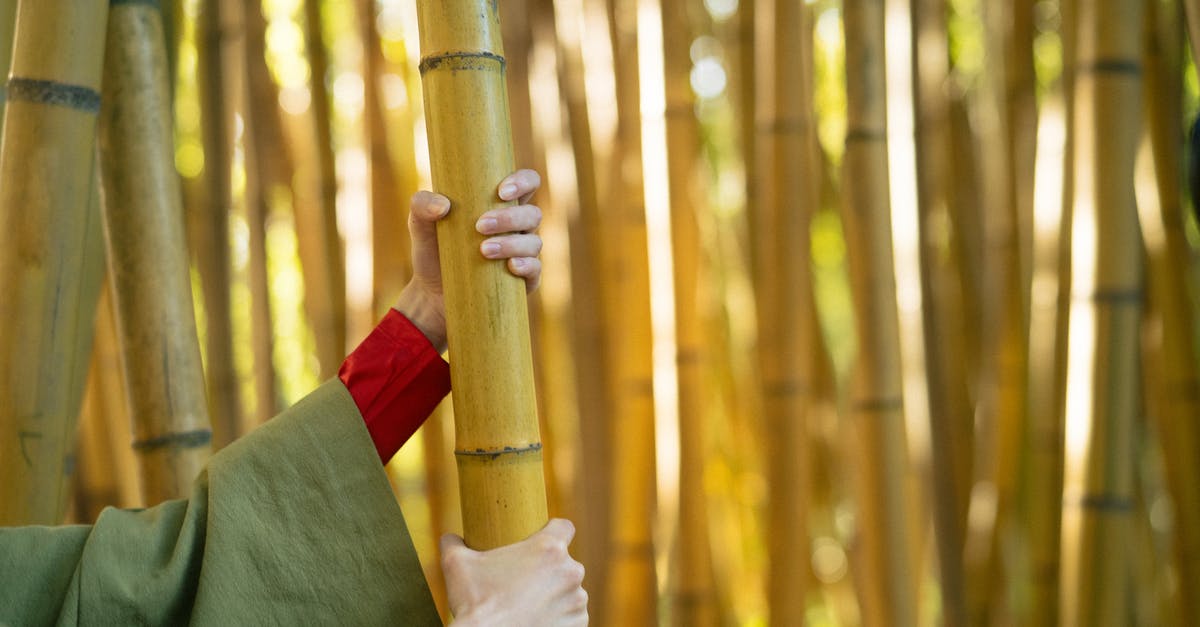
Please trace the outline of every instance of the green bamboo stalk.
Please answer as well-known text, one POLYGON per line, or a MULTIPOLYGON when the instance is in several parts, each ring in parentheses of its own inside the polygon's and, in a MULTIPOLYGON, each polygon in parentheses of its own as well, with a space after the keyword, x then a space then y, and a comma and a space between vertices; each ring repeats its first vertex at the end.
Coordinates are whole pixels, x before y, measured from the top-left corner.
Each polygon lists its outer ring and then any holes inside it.
POLYGON ((1073 245, 1074 259, 1093 259, 1094 267, 1073 266, 1069 382, 1077 381, 1080 396, 1068 396, 1062 534, 1062 625, 1123 625, 1128 607, 1124 584, 1130 561, 1126 539, 1132 531, 1133 495, 1133 429, 1137 413, 1138 333, 1142 294, 1142 269, 1138 219, 1134 202, 1133 169, 1140 128, 1142 3, 1134 0, 1107 0, 1077 3, 1077 63, 1075 68, 1073 245))
POLYGON ((1189 249, 1184 228, 1183 185, 1184 144, 1180 126, 1183 98, 1183 22, 1179 4, 1169 8, 1151 2, 1146 9, 1145 63, 1146 67, 1142 99, 1147 113, 1148 138, 1152 146, 1156 191, 1151 199, 1139 189, 1139 210, 1146 246, 1152 315, 1149 322, 1159 329, 1158 349, 1151 351, 1153 376, 1147 401, 1155 410, 1166 469, 1167 487, 1173 504, 1174 558, 1178 573, 1183 624, 1200 624, 1200 485, 1195 481, 1200 474, 1200 406, 1200 372, 1195 341, 1195 323, 1191 307, 1189 249))
POLYGON ((157 7, 142 3, 123 3, 112 8, 105 59, 104 92, 106 103, 100 123, 100 145, 105 192, 104 217, 129 404, 134 423, 134 447, 139 456, 145 499, 149 503, 188 496, 194 479, 210 456, 212 436, 194 314, 183 224, 182 195, 173 165, 174 151, 170 95, 161 17, 157 7))
POLYGON ((4 141, 0 147, 0 294, 0 384, 0 446, 0 525, 59 523, 65 505, 64 476, 82 393, 90 343, 96 288, 87 284, 99 260, 88 260, 88 233, 98 228, 93 212, 95 124, 100 105, 99 90, 108 7, 103 1, 22 3, 17 19, 11 76, 8 83, 4 141))
POLYGON ((842 177, 847 244, 859 350, 850 396, 851 413, 860 459, 858 508, 861 578, 860 597, 865 625, 914 625, 917 619, 914 580, 908 538, 909 513, 904 482, 907 463, 901 380, 898 313, 896 304, 888 182, 884 64, 884 16, 882 0, 848 0, 844 5, 847 81, 847 135, 842 177))

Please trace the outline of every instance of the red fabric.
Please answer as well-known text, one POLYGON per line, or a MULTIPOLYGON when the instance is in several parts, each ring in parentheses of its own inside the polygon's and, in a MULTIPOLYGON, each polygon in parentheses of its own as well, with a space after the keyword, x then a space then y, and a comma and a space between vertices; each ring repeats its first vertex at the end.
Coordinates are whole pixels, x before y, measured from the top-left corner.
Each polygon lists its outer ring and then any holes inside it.
POLYGON ((345 360, 339 371, 339 377, 348 389, 363 417, 381 460, 385 464, 416 431, 450 389, 449 367, 422 332, 394 308, 345 360))

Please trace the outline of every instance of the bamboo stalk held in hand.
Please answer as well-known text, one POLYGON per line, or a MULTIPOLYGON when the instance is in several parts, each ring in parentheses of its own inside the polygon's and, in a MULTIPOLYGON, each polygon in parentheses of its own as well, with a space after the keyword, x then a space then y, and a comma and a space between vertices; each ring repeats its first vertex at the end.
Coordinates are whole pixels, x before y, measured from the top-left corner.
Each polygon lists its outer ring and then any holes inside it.
POLYGON ((495 3, 482 0, 421 0, 418 4, 423 80, 434 190, 451 200, 450 215, 438 224, 439 252, 443 275, 455 414, 456 452, 459 470, 465 542, 474 549, 489 549, 522 540, 541 528, 548 519, 524 282, 510 275, 501 263, 486 260, 478 253, 479 237, 473 226, 483 212, 502 204, 495 185, 514 170, 499 20, 495 3))

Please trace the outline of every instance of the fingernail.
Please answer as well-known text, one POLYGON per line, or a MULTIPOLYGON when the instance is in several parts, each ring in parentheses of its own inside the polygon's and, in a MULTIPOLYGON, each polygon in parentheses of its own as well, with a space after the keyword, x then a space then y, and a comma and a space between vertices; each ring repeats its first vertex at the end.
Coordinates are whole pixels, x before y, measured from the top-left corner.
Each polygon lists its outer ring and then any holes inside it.
POLYGON ((439 216, 445 215, 450 209, 450 204, 448 200, 443 197, 439 197, 434 204, 439 216))
POLYGON ((476 227, 477 231, 481 233, 490 233, 494 231, 498 225, 498 221, 494 218, 484 217, 477 220, 476 227))
POLYGON ((491 258, 496 256, 500 253, 501 245, 495 242, 486 242, 481 245, 481 250, 484 256, 491 258))
POLYGON ((513 198, 517 191, 517 186, 512 183, 505 183, 499 190, 499 194, 502 199, 509 200, 513 198))

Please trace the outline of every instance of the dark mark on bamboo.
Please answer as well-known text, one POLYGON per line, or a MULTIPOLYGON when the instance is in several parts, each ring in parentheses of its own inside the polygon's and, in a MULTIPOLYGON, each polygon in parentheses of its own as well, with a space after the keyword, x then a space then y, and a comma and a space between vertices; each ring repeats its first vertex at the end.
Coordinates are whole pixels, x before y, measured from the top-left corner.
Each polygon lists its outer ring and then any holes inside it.
POLYGON ((1139 76, 1142 72, 1140 63, 1134 60, 1118 59, 1105 59, 1101 58, 1090 62, 1078 64, 1075 69, 1076 73, 1081 74, 1113 74, 1122 75, 1139 76))
POLYGON ((13 102, 22 101, 38 104, 48 104, 61 106, 88 113, 99 113, 101 97, 97 91, 87 87, 45 80, 11 77, 7 84, 8 99, 13 102))
POLYGON ((428 71, 436 70, 445 65, 452 70, 479 70, 490 69, 498 65, 502 72, 506 66, 506 61, 504 57, 487 51, 470 52, 466 51, 458 51, 426 56, 421 61, 419 65, 419 71, 423 75, 428 71))
POLYGON ((883 129, 861 128, 848 129, 845 139, 846 144, 854 142, 880 142, 886 140, 886 133, 883 129))
MULTIPOLYGON (((1110 494, 1087 494, 1073 503, 1084 509, 1102 512, 1125 513, 1133 511, 1133 503, 1131 498, 1110 494)), ((1069 500, 1065 504, 1072 504, 1069 500)))
POLYGON ((161 10, 161 4, 160 0, 110 0, 110 7, 116 8, 115 7, 123 5, 141 5, 150 7, 161 10))
POLYGON ((898 397, 888 397, 857 400, 853 405, 853 410, 857 412, 881 413, 891 411, 899 411, 903 409, 903 398, 898 397))
MULTIPOLYGON (((31 439, 35 439, 39 440, 43 438, 43 433, 36 431, 20 430, 18 433, 18 437, 20 444, 20 449, 27 468, 32 468, 34 465, 26 447, 26 440, 31 439)), ((36 416, 35 417, 40 418, 40 416, 36 416)))
POLYGON ((1142 289, 1138 288, 1102 288, 1094 290, 1091 294, 1086 296, 1085 299, 1094 303, 1101 304, 1119 305, 1124 304, 1141 304, 1144 299, 1144 293, 1142 289))
POLYGON ((197 430, 171 433, 134 442, 133 447, 136 451, 145 452, 167 447, 176 448, 195 448, 210 445, 213 433, 208 429, 197 430))
POLYGON ((487 457, 490 461, 494 461, 501 456, 519 456, 525 454, 540 452, 543 445, 539 442, 523 447, 516 447, 506 446, 499 449, 491 449, 477 448, 472 451, 455 450, 455 455, 458 456, 474 458, 487 457))

